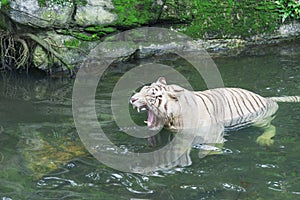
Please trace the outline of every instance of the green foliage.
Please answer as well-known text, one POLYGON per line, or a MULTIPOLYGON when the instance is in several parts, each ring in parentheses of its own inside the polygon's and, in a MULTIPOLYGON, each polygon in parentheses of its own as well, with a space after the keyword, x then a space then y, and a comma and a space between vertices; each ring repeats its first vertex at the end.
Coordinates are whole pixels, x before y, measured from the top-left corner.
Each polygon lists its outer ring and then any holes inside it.
POLYGON ((282 22, 284 22, 287 18, 296 19, 300 19, 300 1, 294 0, 277 0, 275 2, 282 18, 282 22))

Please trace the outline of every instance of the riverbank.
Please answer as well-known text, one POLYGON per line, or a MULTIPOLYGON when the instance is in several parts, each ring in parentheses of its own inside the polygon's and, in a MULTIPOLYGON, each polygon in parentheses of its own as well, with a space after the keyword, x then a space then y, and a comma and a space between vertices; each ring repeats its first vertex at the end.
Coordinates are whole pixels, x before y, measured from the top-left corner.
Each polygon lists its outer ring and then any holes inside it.
MULTIPOLYGON (((15 1, 2 1, 0 14, 1 40, 1 69, 24 69, 28 71, 28 67, 35 67, 49 73, 55 73, 59 71, 67 71, 74 72, 86 58, 92 49, 112 35, 139 27, 165 27, 193 38, 196 45, 207 50, 212 57, 225 56, 236 56, 255 46, 275 44, 300 39, 300 21, 288 19, 282 24, 282 14, 275 2, 266 0, 267 1, 252 0, 245 2, 235 1, 221 2, 213 0, 207 1, 200 1, 154 0, 148 0, 143 2, 132 0, 128 1, 122 0, 93 0, 75 1, 67 0, 63 1, 49 0, 17 0, 15 1)), ((161 52, 165 49, 152 49, 161 52)), ((159 48, 165 48, 162 44, 159 48)), ((128 57, 128 51, 125 56, 128 57)))

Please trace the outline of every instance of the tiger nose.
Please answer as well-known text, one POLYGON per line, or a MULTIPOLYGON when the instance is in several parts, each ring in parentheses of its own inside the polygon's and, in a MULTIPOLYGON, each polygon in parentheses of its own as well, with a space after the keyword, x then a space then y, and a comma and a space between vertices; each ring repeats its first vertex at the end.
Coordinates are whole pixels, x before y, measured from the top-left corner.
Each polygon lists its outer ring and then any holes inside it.
POLYGON ((130 99, 130 103, 132 104, 139 99, 132 97, 130 99))

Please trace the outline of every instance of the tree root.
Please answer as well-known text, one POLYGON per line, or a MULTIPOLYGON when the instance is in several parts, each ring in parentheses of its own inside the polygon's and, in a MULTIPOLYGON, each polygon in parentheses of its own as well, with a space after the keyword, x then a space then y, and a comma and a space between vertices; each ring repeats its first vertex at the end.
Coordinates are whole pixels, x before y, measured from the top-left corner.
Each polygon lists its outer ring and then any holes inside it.
POLYGON ((0 32, 0 56, 1 63, 0 70, 6 70, 19 69, 26 68, 28 72, 28 67, 31 66, 32 58, 34 49, 38 45, 42 47, 45 51, 49 53, 49 55, 58 59, 69 71, 71 76, 73 75, 73 66, 63 59, 60 55, 52 46, 48 41, 46 41, 31 33, 27 33, 15 35, 8 32, 0 32))

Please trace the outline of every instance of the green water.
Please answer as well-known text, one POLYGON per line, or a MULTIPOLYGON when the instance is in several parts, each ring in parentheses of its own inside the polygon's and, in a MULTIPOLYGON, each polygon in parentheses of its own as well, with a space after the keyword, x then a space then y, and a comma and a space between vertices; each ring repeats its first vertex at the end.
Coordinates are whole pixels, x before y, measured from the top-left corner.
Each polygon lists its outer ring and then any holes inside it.
MULTIPOLYGON (((273 145, 269 147, 260 146, 254 141, 261 134, 261 130, 251 127, 230 133, 224 146, 222 155, 211 155, 199 160, 197 149, 193 149, 191 153, 193 164, 188 167, 176 167, 169 170, 159 171, 150 176, 120 172, 112 169, 102 164, 90 155, 85 149, 75 129, 72 114, 72 92, 73 80, 30 77, 7 73, 2 73, 0 87, 0 199, 6 200, 13 199, 143 199, 189 199, 300 199, 299 152, 300 131, 299 127, 300 117, 300 104, 280 103, 277 115, 273 122, 277 129, 273 145)), ((229 58, 219 58, 214 60, 220 71, 226 86, 246 88, 264 96, 300 95, 300 42, 295 42, 291 44, 254 49, 242 56, 229 58)), ((96 105, 100 106, 99 117, 105 126, 106 132, 115 143, 126 147, 123 148, 145 150, 150 148, 145 140, 132 138, 123 134, 113 122, 108 101, 114 84, 126 71, 140 63, 128 63, 113 67, 105 76, 106 83, 98 90, 96 105)), ((184 67, 185 63, 175 58, 162 58, 161 63, 174 65, 191 81, 192 85, 200 89, 205 88, 202 81, 194 77, 194 73, 184 67)), ((145 119, 145 115, 133 112, 134 117, 141 121, 145 119)))

